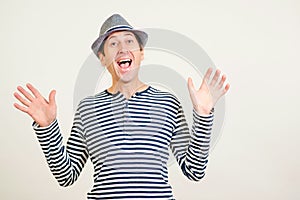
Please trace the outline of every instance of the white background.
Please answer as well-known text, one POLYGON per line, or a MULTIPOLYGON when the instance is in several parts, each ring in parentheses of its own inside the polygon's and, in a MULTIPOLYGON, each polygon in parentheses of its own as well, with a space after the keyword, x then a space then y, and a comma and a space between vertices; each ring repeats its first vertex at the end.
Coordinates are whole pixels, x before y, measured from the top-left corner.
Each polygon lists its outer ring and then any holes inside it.
POLYGON ((300 85, 298 81, 300 62, 299 58, 300 46, 300 4, 297 0, 207 1, 193 1, 187 0, 179 2, 163 0, 143 1, 132 0, 122 1, 26 0, 0 0, 0 7, 0 120, 1 129, 0 144, 0 199, 7 200, 61 200, 66 199, 83 200, 92 185, 92 164, 88 163, 77 183, 69 188, 60 188, 50 172, 31 126, 32 121, 29 117, 13 108, 14 99, 13 94, 17 86, 31 81, 46 97, 52 88, 57 90, 58 117, 64 136, 68 136, 72 124, 73 112, 73 90, 78 73, 84 61, 91 53, 90 46, 98 34, 100 26, 107 17, 114 13, 121 13, 132 24, 137 27, 169 29, 183 34, 195 41, 206 51, 216 65, 226 73, 232 86, 226 97, 226 118, 222 136, 210 156, 206 177, 202 181, 195 183, 188 181, 181 173, 176 165, 170 166, 170 180, 178 200, 245 200, 262 199, 280 200, 282 199, 295 200, 300 198, 299 188, 300 184, 299 135, 299 119, 300 85))

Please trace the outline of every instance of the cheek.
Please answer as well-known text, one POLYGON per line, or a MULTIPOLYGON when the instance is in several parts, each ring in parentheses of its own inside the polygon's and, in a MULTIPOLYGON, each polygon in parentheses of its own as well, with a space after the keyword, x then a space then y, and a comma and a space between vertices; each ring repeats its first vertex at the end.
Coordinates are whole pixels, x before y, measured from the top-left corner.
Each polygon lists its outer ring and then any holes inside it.
POLYGON ((139 53, 140 54, 136 55, 136 60, 139 65, 144 58, 144 55, 139 53))
POLYGON ((114 61, 117 54, 117 50, 116 49, 106 48, 105 51, 105 58, 107 66, 111 64, 112 64, 113 60, 114 61))
POLYGON ((112 56, 111 55, 113 54, 109 54, 106 58, 106 66, 109 66, 113 64, 115 58, 112 56))

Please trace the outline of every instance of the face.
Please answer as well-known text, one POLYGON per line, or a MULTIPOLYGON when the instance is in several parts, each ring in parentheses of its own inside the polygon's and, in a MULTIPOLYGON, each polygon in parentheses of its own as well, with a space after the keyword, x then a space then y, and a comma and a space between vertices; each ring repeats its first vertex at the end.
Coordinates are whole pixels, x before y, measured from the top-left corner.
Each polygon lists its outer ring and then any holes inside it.
POLYGON ((114 82, 120 81, 126 83, 133 81, 138 79, 138 73, 141 62, 144 58, 144 50, 140 48, 140 46, 137 39, 133 33, 128 31, 122 31, 118 32, 113 32, 106 40, 104 44, 104 54, 99 53, 99 57, 102 65, 106 66, 108 70, 111 74, 114 82))

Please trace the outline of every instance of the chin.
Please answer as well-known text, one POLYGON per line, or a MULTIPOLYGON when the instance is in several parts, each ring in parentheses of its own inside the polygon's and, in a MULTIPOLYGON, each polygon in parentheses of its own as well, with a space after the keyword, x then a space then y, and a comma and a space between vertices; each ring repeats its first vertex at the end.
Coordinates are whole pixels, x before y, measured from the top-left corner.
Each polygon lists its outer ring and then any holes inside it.
POLYGON ((137 79, 138 77, 139 68, 133 68, 132 66, 132 68, 124 72, 125 71, 120 71, 117 73, 119 78, 119 82, 120 81, 124 83, 129 83, 137 79))

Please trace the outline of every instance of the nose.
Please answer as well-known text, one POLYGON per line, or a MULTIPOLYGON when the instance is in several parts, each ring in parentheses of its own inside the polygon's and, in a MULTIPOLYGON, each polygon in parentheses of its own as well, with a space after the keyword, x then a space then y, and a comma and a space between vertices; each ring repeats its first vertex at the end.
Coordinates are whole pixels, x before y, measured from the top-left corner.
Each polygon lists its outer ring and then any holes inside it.
POLYGON ((124 54, 128 53, 128 49, 124 48, 120 48, 118 53, 120 54, 124 54))
POLYGON ((127 45, 125 43, 121 42, 119 46, 119 49, 118 54, 125 54, 129 52, 127 45))

